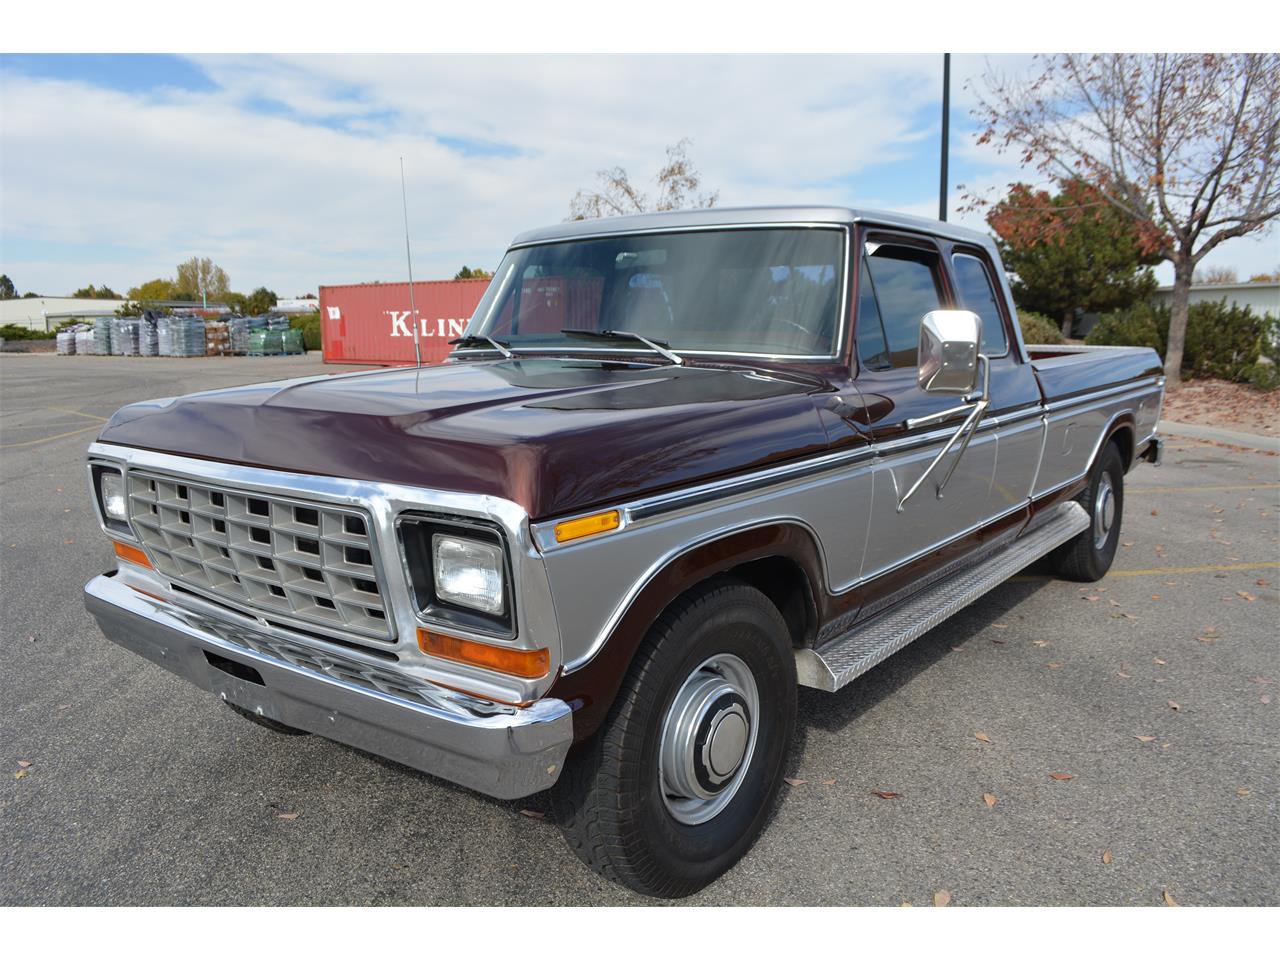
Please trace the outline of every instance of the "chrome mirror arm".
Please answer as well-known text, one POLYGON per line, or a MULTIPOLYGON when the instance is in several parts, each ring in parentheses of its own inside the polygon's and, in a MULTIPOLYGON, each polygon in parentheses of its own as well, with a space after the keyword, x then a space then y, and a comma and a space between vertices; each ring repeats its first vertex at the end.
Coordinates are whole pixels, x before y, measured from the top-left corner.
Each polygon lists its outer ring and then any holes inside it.
MULTIPOLYGON (((989 393, 990 373, 990 361, 985 355, 979 354, 978 361, 982 369, 982 388, 964 421, 897 504, 896 512, 903 512, 908 499, 913 496, 957 442, 962 440, 956 456, 942 481, 936 487, 937 498, 941 499, 945 487, 951 478, 990 403, 989 393)), ((948 414, 966 409, 966 407, 958 407, 941 413, 948 414)), ((930 418, 920 418, 919 422, 927 422, 930 418)))

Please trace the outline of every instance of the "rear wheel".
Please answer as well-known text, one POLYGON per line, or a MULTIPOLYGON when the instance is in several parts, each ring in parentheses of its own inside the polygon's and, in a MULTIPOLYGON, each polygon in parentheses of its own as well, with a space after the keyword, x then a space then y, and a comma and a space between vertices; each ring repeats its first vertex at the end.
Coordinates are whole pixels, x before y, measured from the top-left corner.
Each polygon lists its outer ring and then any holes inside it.
POLYGON ((722 578, 677 601, 656 623, 634 662, 605 726, 570 762, 552 794, 554 812, 576 854, 600 874, 651 896, 680 897, 692 894, 728 870, 748 850, 761 831, 780 786, 787 749, 795 723, 796 679, 789 634, 777 609, 761 592, 738 582, 722 578))
POLYGON ((1091 582, 1102 578, 1108 571, 1116 553, 1123 514, 1124 462, 1115 443, 1108 443, 1092 472, 1089 485, 1078 501, 1090 516, 1090 527, 1058 549, 1053 558, 1055 570, 1065 578, 1081 582, 1091 582))

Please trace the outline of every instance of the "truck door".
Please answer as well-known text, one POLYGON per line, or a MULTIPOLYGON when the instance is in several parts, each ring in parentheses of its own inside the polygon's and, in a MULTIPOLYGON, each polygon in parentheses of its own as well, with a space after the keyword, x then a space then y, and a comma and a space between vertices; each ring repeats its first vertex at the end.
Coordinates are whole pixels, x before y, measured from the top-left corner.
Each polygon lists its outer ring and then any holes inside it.
POLYGON ((954 447, 911 499, 900 507, 899 503, 965 419, 964 413, 944 414, 957 406, 958 397, 926 393, 917 384, 917 353, 921 320, 928 311, 955 307, 940 248, 931 239, 874 231, 865 234, 859 274, 855 338, 858 368, 856 384, 865 404, 867 424, 877 450, 872 514, 861 578, 864 582, 921 561, 926 568, 946 559, 987 520, 996 460, 996 438, 993 430, 979 430, 963 452, 954 447), (934 488, 958 455, 957 465, 941 497, 934 488))

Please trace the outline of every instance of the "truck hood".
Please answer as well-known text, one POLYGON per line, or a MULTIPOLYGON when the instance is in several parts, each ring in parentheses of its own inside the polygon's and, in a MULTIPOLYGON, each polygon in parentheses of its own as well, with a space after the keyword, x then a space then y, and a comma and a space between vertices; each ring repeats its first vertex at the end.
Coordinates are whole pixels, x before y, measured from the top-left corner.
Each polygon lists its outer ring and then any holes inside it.
POLYGON ((133 404, 119 410, 102 431, 100 441, 186 456, 275 469, 504 497, 521 505, 536 520, 821 451, 829 443, 811 395, 826 390, 825 382, 792 374, 708 366, 662 366, 589 359, 519 358, 367 372, 245 386, 133 404))

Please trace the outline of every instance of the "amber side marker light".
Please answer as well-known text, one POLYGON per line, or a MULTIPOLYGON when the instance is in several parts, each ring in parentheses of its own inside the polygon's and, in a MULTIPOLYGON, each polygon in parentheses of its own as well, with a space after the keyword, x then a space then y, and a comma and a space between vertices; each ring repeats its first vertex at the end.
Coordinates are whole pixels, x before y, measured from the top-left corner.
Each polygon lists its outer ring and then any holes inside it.
POLYGON ((122 559, 151 569, 152 565, 143 551, 136 547, 117 541, 113 541, 114 550, 118 558, 122 559))
POLYGON ((428 655, 485 668, 526 679, 535 679, 546 675, 549 671, 549 652, 546 648, 535 650, 521 650, 504 648, 432 632, 418 628, 418 641, 420 649, 428 655))
POLYGON ((557 543, 564 543, 616 529, 620 526, 621 519, 619 510, 612 510, 566 521, 554 525, 554 535, 557 543))

